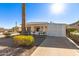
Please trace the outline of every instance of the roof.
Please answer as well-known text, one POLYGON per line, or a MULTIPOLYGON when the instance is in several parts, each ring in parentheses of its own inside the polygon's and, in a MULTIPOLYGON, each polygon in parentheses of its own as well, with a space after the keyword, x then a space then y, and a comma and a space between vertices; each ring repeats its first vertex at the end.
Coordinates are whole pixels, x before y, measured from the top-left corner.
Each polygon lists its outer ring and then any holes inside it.
POLYGON ((71 26, 77 24, 79 24, 79 21, 77 21, 71 24, 69 25, 71 26))
POLYGON ((26 23, 29 24, 50 24, 47 22, 28 22, 30 23, 26 23))

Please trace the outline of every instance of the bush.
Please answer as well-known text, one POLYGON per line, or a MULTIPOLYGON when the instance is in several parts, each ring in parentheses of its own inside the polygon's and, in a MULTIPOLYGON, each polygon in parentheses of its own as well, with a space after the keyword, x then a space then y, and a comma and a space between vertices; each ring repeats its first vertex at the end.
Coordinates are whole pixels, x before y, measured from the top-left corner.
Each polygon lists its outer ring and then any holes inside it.
POLYGON ((79 35, 78 34, 70 33, 70 38, 75 41, 78 42, 79 42, 79 35))
POLYGON ((77 29, 73 28, 67 28, 67 31, 72 32, 77 31, 77 29))
POLYGON ((78 30, 74 28, 67 28, 66 31, 67 36, 70 36, 70 32, 74 32, 78 30))
POLYGON ((13 40, 16 45, 21 46, 19 45, 24 46, 33 46, 35 41, 34 42, 34 37, 32 36, 27 35, 29 36, 21 35, 20 35, 18 36, 13 37, 13 40))

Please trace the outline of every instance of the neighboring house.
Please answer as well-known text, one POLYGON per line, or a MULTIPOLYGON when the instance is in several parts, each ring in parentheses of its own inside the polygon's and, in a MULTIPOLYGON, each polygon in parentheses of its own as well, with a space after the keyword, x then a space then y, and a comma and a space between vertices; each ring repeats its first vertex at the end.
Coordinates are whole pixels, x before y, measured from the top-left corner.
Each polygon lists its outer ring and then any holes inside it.
POLYGON ((79 21, 76 22, 71 24, 70 23, 69 27, 75 28, 79 30, 79 21))
POLYGON ((13 27, 10 31, 15 32, 17 32, 17 27, 13 27))
POLYGON ((2 33, 6 30, 4 28, 0 28, 0 33, 2 33))
POLYGON ((0 28, 0 34, 4 34, 4 33, 8 32, 8 29, 0 28))

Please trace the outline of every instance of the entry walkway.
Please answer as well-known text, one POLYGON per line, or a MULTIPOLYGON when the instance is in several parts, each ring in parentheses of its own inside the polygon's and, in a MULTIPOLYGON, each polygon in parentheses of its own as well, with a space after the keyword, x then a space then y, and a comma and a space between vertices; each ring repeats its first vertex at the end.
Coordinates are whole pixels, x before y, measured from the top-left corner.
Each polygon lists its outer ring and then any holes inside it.
POLYGON ((47 37, 47 39, 45 39, 45 41, 32 53, 31 56, 79 56, 79 49, 69 40, 65 37, 47 37))

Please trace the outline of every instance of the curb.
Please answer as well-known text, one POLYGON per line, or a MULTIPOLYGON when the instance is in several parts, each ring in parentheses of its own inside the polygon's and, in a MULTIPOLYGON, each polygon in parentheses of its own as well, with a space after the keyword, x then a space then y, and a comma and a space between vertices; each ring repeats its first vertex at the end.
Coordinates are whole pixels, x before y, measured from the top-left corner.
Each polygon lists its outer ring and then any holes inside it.
POLYGON ((71 42, 79 49, 79 45, 78 45, 72 40, 68 37, 65 37, 71 42))

